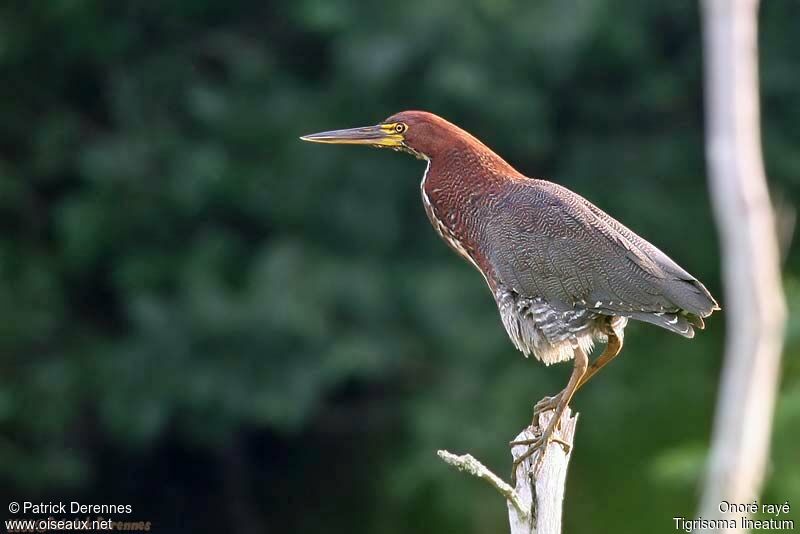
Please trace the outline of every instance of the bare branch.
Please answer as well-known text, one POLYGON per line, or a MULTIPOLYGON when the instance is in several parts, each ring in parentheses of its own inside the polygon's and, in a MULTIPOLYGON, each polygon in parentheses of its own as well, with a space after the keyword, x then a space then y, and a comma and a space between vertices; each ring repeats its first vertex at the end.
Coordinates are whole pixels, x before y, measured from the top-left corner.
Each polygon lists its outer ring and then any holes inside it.
POLYGON ((512 487, 492 472, 474 457, 470 454, 458 455, 453 454, 445 450, 439 450, 437 453, 440 458, 450 465, 454 466, 460 471, 464 471, 471 475, 484 480, 493 487, 514 506, 516 510, 522 517, 527 519, 530 515, 530 505, 526 505, 520 498, 512 487))

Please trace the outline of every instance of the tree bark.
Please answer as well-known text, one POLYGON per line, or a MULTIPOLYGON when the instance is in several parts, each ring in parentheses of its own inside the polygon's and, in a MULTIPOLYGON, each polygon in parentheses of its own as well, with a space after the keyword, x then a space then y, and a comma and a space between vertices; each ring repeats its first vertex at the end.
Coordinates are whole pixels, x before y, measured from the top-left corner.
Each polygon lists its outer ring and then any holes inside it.
MULTIPOLYGON (((761 149, 759 107, 757 42, 758 0, 702 0, 705 57, 706 149, 711 197, 721 240, 723 281, 725 286, 724 306, 727 326, 725 353, 713 430, 711 449, 699 515, 706 519, 734 519, 741 526, 739 515, 720 513, 720 502, 749 503, 758 498, 763 482, 769 450, 772 420, 779 376, 779 368, 786 315, 786 307, 782 288, 775 220, 768 193, 761 149)), ((723 532, 740 532, 738 527, 723 532)))

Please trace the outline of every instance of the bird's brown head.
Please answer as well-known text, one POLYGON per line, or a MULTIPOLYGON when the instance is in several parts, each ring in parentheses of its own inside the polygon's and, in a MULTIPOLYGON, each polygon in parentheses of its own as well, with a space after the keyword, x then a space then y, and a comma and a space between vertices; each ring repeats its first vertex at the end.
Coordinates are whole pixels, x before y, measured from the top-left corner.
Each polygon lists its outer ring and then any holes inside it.
POLYGON ((432 159, 447 149, 466 142, 480 143, 466 132, 434 114, 422 111, 404 111, 391 116, 380 123, 372 126, 322 132, 300 137, 305 141, 322 143, 345 144, 361 144, 409 152, 420 158, 432 159))

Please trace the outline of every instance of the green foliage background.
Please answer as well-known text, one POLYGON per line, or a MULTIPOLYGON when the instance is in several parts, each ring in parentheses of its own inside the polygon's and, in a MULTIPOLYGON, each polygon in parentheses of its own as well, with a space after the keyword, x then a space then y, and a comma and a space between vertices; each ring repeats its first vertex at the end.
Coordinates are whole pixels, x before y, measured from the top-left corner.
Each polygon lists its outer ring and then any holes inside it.
MULTIPOLYGON (((163 532, 504 532, 505 508, 489 489, 452 472, 435 457, 435 449, 469 450, 502 474, 509 469, 507 442, 527 421, 534 401, 563 387, 569 367, 547 368, 521 357, 507 340, 481 277, 440 243, 425 218, 417 190, 424 163, 389 152, 302 144, 299 134, 374 123, 403 108, 429 109, 468 129, 529 175, 551 178, 583 194, 665 250, 725 301, 704 170, 701 41, 698 7, 692 2, 451 0, 372 3, 349 0, 116 2, 96 0, 6 1, 0 9, 0 401, 0 495, 5 502, 44 499, 132 503, 135 514, 163 532)), ((692 342, 646 325, 629 326, 625 354, 578 396, 573 405, 582 414, 567 492, 566 532, 672 531, 672 516, 694 516, 715 399, 725 323, 724 311, 692 342)), ((800 195, 798 2, 770 1, 762 5, 760 49, 765 155, 774 198, 789 214, 800 195)), ((800 457, 796 443, 800 421, 800 288, 798 251, 788 249, 784 276, 792 310, 765 502, 800 504, 800 457)))

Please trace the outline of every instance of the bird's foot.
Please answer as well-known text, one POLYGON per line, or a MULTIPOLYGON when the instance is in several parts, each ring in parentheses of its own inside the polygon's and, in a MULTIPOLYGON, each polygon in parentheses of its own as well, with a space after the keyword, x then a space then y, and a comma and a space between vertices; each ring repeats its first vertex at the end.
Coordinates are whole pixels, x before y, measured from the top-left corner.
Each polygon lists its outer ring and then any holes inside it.
POLYGON ((529 449, 520 457, 523 460, 530 456, 539 448, 544 448, 551 443, 557 443, 561 445, 567 453, 571 450, 571 445, 565 441, 553 436, 552 437, 552 431, 549 436, 540 435, 540 436, 532 439, 528 439, 512 441, 509 444, 510 446, 529 445, 529 449))
POLYGON ((556 410, 558 404, 561 397, 561 393, 554 396, 547 396, 542 399, 535 404, 533 414, 535 424, 537 416, 546 411, 556 410))
POLYGON ((537 452, 540 452, 537 456, 533 471, 534 480, 537 477, 543 463, 544 458, 548 445, 553 442, 560 444, 564 449, 565 453, 569 453, 572 445, 552 435, 556 427, 552 424, 545 432, 531 439, 518 440, 509 442, 511 447, 522 445, 529 445, 528 449, 521 455, 515 459, 512 465, 512 474, 511 478, 512 486, 516 487, 516 478, 519 465, 524 461, 537 452))

